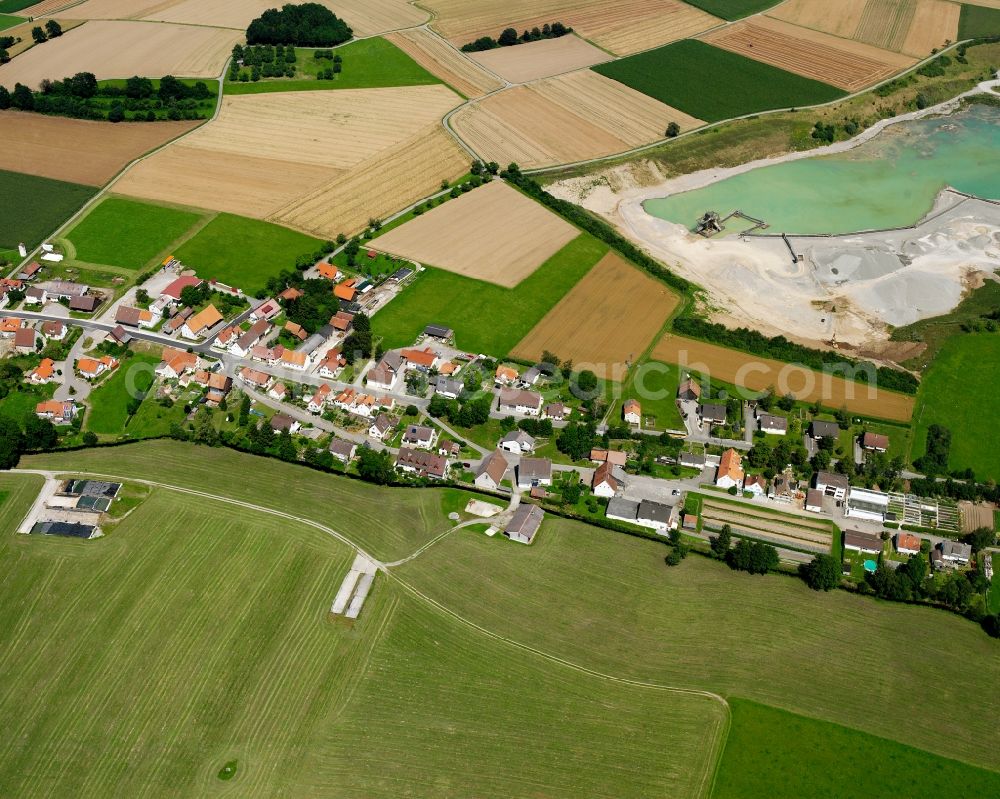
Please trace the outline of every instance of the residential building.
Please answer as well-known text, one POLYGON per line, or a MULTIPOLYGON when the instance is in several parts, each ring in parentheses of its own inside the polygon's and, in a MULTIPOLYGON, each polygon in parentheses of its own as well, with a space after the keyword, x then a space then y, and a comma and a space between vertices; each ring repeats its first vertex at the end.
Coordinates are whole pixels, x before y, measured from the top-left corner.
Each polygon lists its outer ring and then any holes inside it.
POLYGON ((812 512, 819 513, 823 511, 823 505, 824 491, 815 488, 811 488, 806 492, 805 506, 805 510, 812 512))
POLYGON ((106 335, 104 340, 110 343, 120 346, 125 346, 132 340, 132 336, 120 325, 118 325, 106 335))
POLYGON ((28 372, 27 378, 32 384, 39 385, 43 385, 49 383, 54 377, 54 361, 49 358, 43 358, 38 366, 28 372))
POLYGON ((511 540, 526 544, 532 543, 544 518, 544 512, 538 505, 522 503, 515 511, 510 521, 504 530, 504 535, 511 540))
POLYGON ((876 555, 882 552, 883 546, 881 539, 876 535, 855 530, 849 530, 844 532, 843 537, 843 549, 868 554, 876 555))
POLYGON ((332 392, 332 388, 328 384, 324 383, 316 390, 310 399, 307 406, 309 411, 314 414, 319 414, 324 410, 332 392))
POLYGON ((336 280, 340 272, 337 266, 324 260, 317 265, 317 272, 320 277, 333 281, 336 280))
POLYGON ((809 427, 809 435, 814 439, 819 440, 825 438, 838 438, 840 434, 840 427, 834 422, 818 420, 813 420, 809 427))
POLYGON ((589 458, 592 461, 600 463, 610 463, 615 466, 623 467, 627 464, 628 453, 620 450, 592 449, 589 458))
POLYGON ((273 416, 270 421, 270 427, 276 432, 288 432, 294 434, 300 429, 301 424, 290 416, 282 413, 278 413, 273 416))
POLYGON ((474 480, 475 485, 482 489, 494 491, 498 490, 509 467, 509 463, 499 450, 496 450, 482 459, 474 480))
POLYGON ((11 337, 22 327, 23 323, 22 319, 15 317, 5 317, 0 322, 0 335, 6 338, 11 337))
POLYGON ((420 449, 432 449, 437 439, 437 431, 433 428, 425 426, 410 424, 405 429, 402 439, 402 444, 420 449))
POLYGON ((508 386, 513 384, 518 380, 519 375, 516 369, 508 366, 501 365, 497 367, 495 374, 495 384, 498 386, 508 386))
POLYGON ((727 410, 725 404, 711 403, 703 403, 699 405, 698 414, 703 424, 706 423, 713 425, 721 425, 726 423, 727 419, 727 410))
POLYGON ((624 484, 619 481, 613 473, 614 466, 609 462, 605 461, 594 472, 591 485, 594 496, 609 498, 618 494, 624 488, 624 484))
POLYGON ((384 354, 382 358, 368 373, 365 383, 372 389, 389 392, 393 391, 402 375, 404 370, 405 359, 397 352, 391 351, 384 354))
POLYGON ((76 405, 72 400, 66 401, 48 400, 37 404, 35 409, 36 415, 40 418, 49 420, 58 425, 66 425, 71 424, 78 410, 76 405))
POLYGON ((742 457, 739 452, 732 448, 725 451, 721 457, 715 483, 719 487, 727 489, 734 487, 739 488, 742 484, 745 475, 742 466, 742 457))
POLYGON ((679 465, 683 467, 693 468, 703 470, 707 464, 707 460, 705 455, 683 451, 679 453, 678 461, 679 465))
POLYGON ((786 435, 788 431, 788 420, 784 417, 768 413, 759 413, 757 417, 759 428, 763 433, 774 435, 786 435))
POLYGON ((967 566, 972 556, 972 549, 970 544, 963 543, 949 540, 941 541, 937 546, 937 549, 940 553, 945 566, 955 567, 960 566, 967 566))
POLYGON ((112 370, 118 366, 119 361, 110 356, 103 356, 99 359, 95 359, 87 357, 81 358, 76 362, 76 367, 82 377, 88 380, 92 380, 108 371, 112 370))
POLYGON ((895 546, 897 551, 901 554, 913 555, 919 553, 921 549, 921 539, 917 536, 911 533, 900 532, 895 535, 895 546))
POLYGON ((290 320, 285 322, 283 329, 295 338, 301 342, 306 340, 308 336, 307 331, 302 326, 290 320))
POLYGON ((304 296, 304 292, 294 286, 290 286, 277 295, 278 299, 288 302, 294 301, 304 296))
POLYGON ((284 401, 290 396, 287 387, 282 382, 276 382, 267 392, 268 396, 279 401, 284 401))
POLYGON ((516 429, 508 432, 501 439, 498 445, 500 449, 513 453, 520 454, 533 452, 535 448, 535 439, 524 431, 516 429))
POLYGON ((396 468, 402 471, 415 474, 419 476, 434 479, 442 479, 447 475, 448 463, 444 457, 430 452, 411 449, 404 447, 399 450, 395 463, 396 468))
POLYGON ((232 385, 232 379, 221 373, 213 372, 208 375, 207 385, 209 389, 205 397, 206 404, 213 407, 217 406, 227 396, 231 389, 232 385))
POLYGON ((335 313, 330 319, 328 324, 337 332, 346 333, 352 328, 353 324, 354 314, 341 310, 335 313))
POLYGON ((208 333, 209 330, 217 324, 223 321, 223 316, 213 304, 209 304, 204 309, 188 318, 180 329, 180 333, 183 337, 194 340, 208 333))
POLYGON ((540 378, 541 374, 540 369, 536 366, 532 366, 520 377, 518 382, 523 389, 531 388, 540 378))
POLYGON ((284 349, 281 345, 271 348, 261 345, 256 345, 250 350, 249 357, 253 360, 271 365, 275 365, 279 362, 284 349))
POLYGON ((517 484, 519 488, 526 489, 541 485, 546 486, 551 485, 552 465, 550 460, 545 458, 526 458, 522 457, 517 468, 517 484))
POLYGON ((243 332, 237 325, 229 325, 216 334, 212 341, 211 347, 225 350, 231 348, 241 336, 243 332))
POLYGON ((641 405, 636 399, 629 399, 624 402, 622 412, 624 421, 628 424, 633 425, 641 425, 642 418, 641 413, 641 405))
POLYGON ((411 348, 401 350, 400 354, 406 362, 406 367, 415 369, 428 370, 433 369, 439 361, 439 356, 428 347, 422 350, 411 348))
POLYGON ((358 446, 352 442, 342 439, 336 438, 332 438, 328 446, 328 448, 334 458, 347 465, 354 457, 358 446))
POLYGON ((271 329, 270 323, 264 319, 259 319, 251 325, 249 329, 237 337, 230 347, 230 351, 238 357, 245 357, 249 355, 252 349, 262 341, 271 329))
POLYGON ((662 533, 675 526, 674 509, 668 505, 644 499, 639 504, 636 516, 636 524, 656 530, 662 533))
POLYGON ((25 291, 24 303, 28 305, 44 305, 48 300, 48 293, 44 288, 32 286, 25 291))
POLYGON ((279 315, 282 311, 280 304, 274 298, 265 301, 254 309, 249 316, 250 322, 269 321, 279 315))
POLYGON ((304 371, 310 364, 310 360, 307 354, 303 352, 283 349, 279 357, 279 365, 284 368, 299 371, 304 371))
POLYGON ((744 493, 750 492, 756 498, 761 498, 766 496, 767 492, 767 480, 760 475, 750 475, 745 478, 742 489, 744 493))
POLYGON ((318 364, 317 374, 324 377, 336 379, 346 365, 346 360, 343 356, 340 349, 334 348, 327 351, 318 364))
POLYGON ((457 458, 461 452, 461 445, 455 441, 440 441, 439 439, 437 453, 447 458, 457 458))
POLYGON ((373 438, 382 441, 391 436, 391 433, 395 431, 396 427, 396 420, 386 414, 379 413, 369 428, 368 435, 373 438))
POLYGON ((168 347, 164 347, 161 354, 161 360, 155 370, 156 374, 166 378, 179 378, 185 373, 191 373, 199 367, 199 359, 196 354, 168 347))
POLYGON ((252 369, 249 367, 243 367, 239 373, 239 379, 250 386, 257 389, 266 389, 270 384, 272 379, 270 375, 260 371, 252 369))
POLYGON ((186 307, 181 309, 171 317, 167 321, 164 325, 163 330, 165 333, 172 334, 181 329, 186 322, 193 314, 193 308, 186 307))
POLYGON ((39 341, 38 333, 34 328, 28 327, 22 327, 16 331, 13 337, 14 348, 18 353, 25 354, 31 354, 36 352, 36 345, 39 341))
POLYGON ((564 421, 566 417, 570 414, 570 409, 561 402, 554 402, 544 406, 542 413, 542 418, 557 421, 564 421))
POLYGON ((356 279, 352 278, 341 283, 335 285, 333 292, 336 297, 340 300, 349 303, 354 301, 357 295, 357 291, 355 287, 356 279))
POLYGON ((159 320, 148 310, 130 306, 121 305, 117 308, 115 320, 117 324, 148 329, 154 327, 159 320))
POLYGON ((818 471, 814 477, 814 487, 825 494, 838 500, 842 500, 846 498, 849 487, 849 480, 847 476, 841 474, 824 471, 818 471))
POLYGON ((889 445, 889 440, 888 436, 865 431, 861 438, 861 445, 864 450, 884 453, 888 451, 889 445))
POLYGON ((536 392, 517 389, 504 388, 500 390, 498 409, 502 412, 532 416, 539 416, 543 402, 542 396, 536 392))
POLYGON ((678 389, 678 399, 684 401, 698 401, 701 396, 701 387, 699 383, 693 379, 689 377, 682 382, 678 389))

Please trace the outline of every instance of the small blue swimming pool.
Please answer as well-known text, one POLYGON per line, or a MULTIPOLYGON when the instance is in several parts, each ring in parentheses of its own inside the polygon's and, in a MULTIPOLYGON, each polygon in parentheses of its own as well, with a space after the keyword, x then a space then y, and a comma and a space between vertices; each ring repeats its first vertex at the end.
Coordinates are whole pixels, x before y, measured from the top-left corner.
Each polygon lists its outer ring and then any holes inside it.
POLYGON ((877 561, 869 559, 864 561, 864 568, 866 572, 874 573, 877 569, 877 561))

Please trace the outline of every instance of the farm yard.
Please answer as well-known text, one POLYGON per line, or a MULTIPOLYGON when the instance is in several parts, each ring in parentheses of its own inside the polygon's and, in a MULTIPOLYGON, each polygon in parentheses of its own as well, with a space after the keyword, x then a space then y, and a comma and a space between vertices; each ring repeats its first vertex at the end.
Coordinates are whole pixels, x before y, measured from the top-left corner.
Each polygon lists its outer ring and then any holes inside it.
POLYGON ((767 508, 759 508, 743 503, 736 503, 706 495, 701 495, 701 519, 705 529, 716 533, 726 524, 731 525, 734 537, 749 538, 764 541, 778 547, 814 553, 830 554, 834 530, 830 521, 813 519, 783 513, 767 508))
POLYGON ((420 28, 388 34, 385 38, 402 50, 419 65, 433 74, 467 98, 476 98, 500 88, 504 84, 495 77, 484 70, 473 60, 450 45, 446 41, 424 28, 420 28))
POLYGON ((913 59, 859 42, 839 39, 832 36, 763 17, 724 28, 705 35, 702 40, 712 45, 808 78, 828 83, 851 92, 856 91, 892 76, 914 64, 913 59))
POLYGON ((8 110, 0 114, 0 138, 5 144, 0 150, 0 169, 16 169, 44 177, 95 186, 103 185, 131 161, 197 126, 199 122, 170 121, 153 124, 139 123, 112 123, 54 117, 8 110))
POLYGON ((386 348, 411 345, 428 323, 447 325, 455 331, 456 345, 468 351, 485 353, 504 358, 571 288, 578 283, 607 252, 607 246, 587 234, 581 234, 556 253, 514 288, 505 288, 439 269, 427 268, 401 293, 372 317, 372 327, 386 348))
POLYGON ((681 365, 685 369, 707 374, 713 379, 737 385, 756 392, 776 387, 780 394, 791 393, 799 400, 809 402, 821 401, 824 406, 835 409, 846 407, 850 412, 869 417, 906 422, 913 416, 914 397, 848 381, 832 375, 825 375, 802 367, 667 333, 652 350, 651 357, 662 362, 681 365))
POLYGON ((14 250, 21 241, 31 248, 35 247, 81 207, 96 193, 93 187, 13 172, 0 170, 0 197, 6 198, 4 212, 0 216, 0 250, 9 249, 14 250), (16 202, 11 202, 11 198, 18 198, 16 202))
MULTIPOLYGON (((399 88, 225 96, 218 118, 184 139, 135 166, 116 186, 116 191, 135 197, 206 208, 262 218, 274 216, 286 224, 299 227, 295 206, 340 177, 350 177, 353 170, 364 174, 380 155, 397 147, 413 147, 446 112, 460 102, 458 96, 442 85, 399 88)), ((330 231, 320 234, 330 238, 343 230, 352 232, 345 219, 329 219, 330 231)), ((423 176, 433 189, 444 175, 423 176)))
POLYGON ((614 253, 608 253, 514 348, 512 355, 527 361, 539 360, 543 351, 557 353, 562 359, 571 359, 576 366, 591 369, 600 377, 612 378, 614 367, 637 359, 661 330, 680 299, 666 286, 633 266, 614 253))
POLYGON ((469 54, 472 60, 511 83, 522 83, 587 67, 609 60, 610 55, 573 34, 557 38, 537 41, 511 47, 505 47, 469 54))
POLYGON ((598 0, 547 0, 543 5, 534 0, 486 0, 472 4, 465 0, 432 0, 425 5, 437 14, 431 26, 458 47, 483 36, 497 36, 506 26, 522 30, 557 21, 574 28, 581 37, 617 55, 633 53, 697 34, 720 23, 718 19, 680 0, 625 0, 611 4, 598 0))
POLYGON ((711 122, 775 108, 803 106, 826 102, 844 96, 843 90, 713 46, 699 40, 686 40, 634 56, 595 66, 594 70, 697 118, 711 122), (702 90, 706 83, 727 86, 726 92, 713 93, 702 90))
POLYGON ((577 230, 563 219, 504 183, 496 180, 446 203, 382 235, 375 244, 377 249, 508 288, 513 288, 534 272, 540 265, 578 235, 577 230))
POLYGON ((661 139, 670 122, 676 122, 684 131, 700 126, 702 121, 593 71, 583 70, 504 91, 461 109, 451 118, 451 125, 464 141, 483 157, 504 164, 514 161, 524 168, 534 168, 584 160, 625 151, 661 139))
POLYGON ((132 21, 107 20, 88 22, 39 47, 32 48, 7 64, 0 66, 0 83, 12 89, 16 81, 35 89, 45 79, 58 79, 84 71, 92 73, 99 79, 129 77, 136 74, 151 77, 174 76, 214 78, 218 76, 240 34, 229 30, 132 21))

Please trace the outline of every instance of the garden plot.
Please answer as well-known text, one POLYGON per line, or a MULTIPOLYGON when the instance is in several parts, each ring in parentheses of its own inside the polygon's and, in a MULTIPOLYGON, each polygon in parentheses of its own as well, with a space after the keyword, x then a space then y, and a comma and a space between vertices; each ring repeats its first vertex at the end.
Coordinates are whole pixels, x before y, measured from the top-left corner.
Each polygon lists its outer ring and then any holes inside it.
POLYGON ((914 63, 913 59, 857 41, 842 40, 817 31, 812 31, 780 21, 764 17, 734 25, 709 33, 703 39, 710 44, 802 76, 827 83, 849 91, 855 91, 896 74, 914 63))
POLYGON ((777 545, 784 545, 794 548, 826 553, 830 551, 832 540, 832 531, 829 524, 817 526, 807 520, 800 521, 791 517, 758 511, 750 506, 744 507, 713 502, 706 498, 703 504, 702 516, 705 524, 717 529, 728 523, 737 535, 765 539, 777 545))
POLYGON ((533 273, 542 263, 577 236, 577 230, 559 217, 500 181, 495 181, 447 203, 387 233, 376 241, 379 249, 466 276, 511 288, 533 273))
POLYGON ((447 38, 459 46, 483 36, 497 37, 504 28, 513 27, 519 31, 558 21, 574 28, 579 35, 603 48, 618 54, 629 54, 691 36, 721 23, 717 18, 679 0, 624 0, 614 3, 595 0, 486 0, 474 3, 463 0, 431 0, 425 4, 437 14, 432 25, 447 38))
POLYGON ((0 84, 12 88, 17 81, 35 89, 45 79, 60 78, 84 71, 93 73, 98 79, 125 78, 135 75, 158 77, 165 75, 213 78, 219 75, 234 44, 242 37, 239 32, 200 27, 117 20, 99 20, 84 24, 41 46, 32 48, 0 68, 0 84))
POLYGON ((634 361, 642 354, 660 330, 678 303, 678 297, 663 284, 640 271, 614 253, 608 253, 527 335, 513 350, 514 356, 530 361, 540 358, 543 351, 555 352, 579 366, 585 364, 599 374, 608 377, 614 373, 612 366, 634 361))
POLYGON ((401 49, 418 64, 469 98, 475 98, 496 90, 502 87, 502 82, 487 72, 474 61, 443 39, 424 27, 411 30, 389 34, 385 38, 401 49))
POLYGON ((669 122, 676 122, 683 131, 702 126, 702 121, 591 70, 582 70, 501 92, 460 110, 450 122, 460 137, 483 157, 504 164, 514 161, 523 167, 535 168, 585 160, 621 152, 662 139, 669 122))
POLYGON ((469 55, 475 62, 512 83, 522 83, 587 67, 610 60, 610 55, 573 34, 557 38, 532 42, 510 47, 503 47, 469 55))

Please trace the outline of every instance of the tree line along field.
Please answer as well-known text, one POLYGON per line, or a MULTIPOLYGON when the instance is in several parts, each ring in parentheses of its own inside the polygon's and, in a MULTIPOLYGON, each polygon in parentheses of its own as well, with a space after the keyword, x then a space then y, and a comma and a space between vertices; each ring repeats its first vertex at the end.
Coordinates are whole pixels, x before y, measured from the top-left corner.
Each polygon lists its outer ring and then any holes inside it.
POLYGON ((828 102, 846 96, 844 91, 826 83, 806 78, 696 40, 684 40, 661 48, 592 67, 598 72, 697 118, 712 122, 771 109, 805 106, 828 102), (720 90, 709 90, 705 87, 715 87, 720 90))
POLYGON ((15 249, 21 241, 30 249, 35 247, 81 207, 96 193, 96 188, 32 175, 0 170, 0 196, 5 198, 5 210, 0 216, 0 249, 15 249))
POLYGON ((457 345, 469 351, 487 353, 503 358, 608 251, 607 246, 583 232, 557 252, 514 288, 506 288, 435 268, 427 268, 402 292, 372 317, 372 327, 386 348, 411 345, 428 323, 445 325, 454 329, 457 345))

